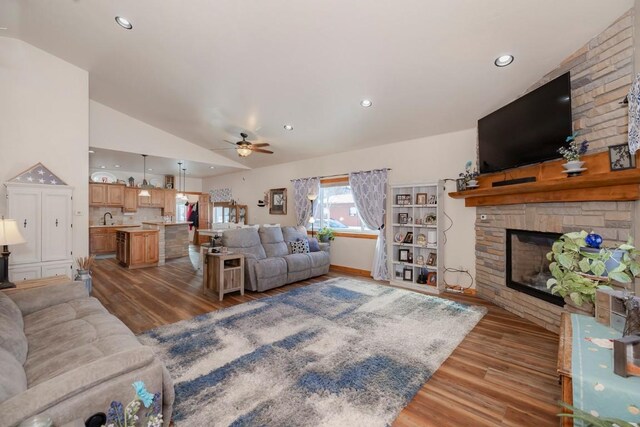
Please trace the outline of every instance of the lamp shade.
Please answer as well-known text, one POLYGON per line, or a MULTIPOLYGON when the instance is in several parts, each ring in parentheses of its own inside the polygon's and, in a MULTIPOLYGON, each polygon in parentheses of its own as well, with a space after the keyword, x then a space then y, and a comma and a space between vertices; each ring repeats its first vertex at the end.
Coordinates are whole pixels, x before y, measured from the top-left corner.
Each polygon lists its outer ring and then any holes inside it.
POLYGON ((317 199, 318 195, 319 194, 315 193, 312 192, 307 195, 308 200, 313 201, 317 199))
POLYGON ((138 195, 142 197, 150 197, 150 194, 148 190, 144 189, 142 189, 139 193, 138 195))
POLYGON ((18 226, 17 221, 12 219, 0 219, 0 245, 14 245, 26 243, 26 241, 20 232, 18 226))

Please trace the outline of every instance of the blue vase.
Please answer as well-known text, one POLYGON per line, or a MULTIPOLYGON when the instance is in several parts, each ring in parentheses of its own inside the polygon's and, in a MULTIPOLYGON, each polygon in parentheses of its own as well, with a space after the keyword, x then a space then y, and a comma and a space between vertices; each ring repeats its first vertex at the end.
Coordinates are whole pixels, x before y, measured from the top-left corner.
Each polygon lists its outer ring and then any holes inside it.
POLYGON ((601 245, 602 245, 603 241, 602 237, 599 235, 594 233, 590 233, 585 237, 585 241, 587 245, 591 248, 600 249, 601 245))

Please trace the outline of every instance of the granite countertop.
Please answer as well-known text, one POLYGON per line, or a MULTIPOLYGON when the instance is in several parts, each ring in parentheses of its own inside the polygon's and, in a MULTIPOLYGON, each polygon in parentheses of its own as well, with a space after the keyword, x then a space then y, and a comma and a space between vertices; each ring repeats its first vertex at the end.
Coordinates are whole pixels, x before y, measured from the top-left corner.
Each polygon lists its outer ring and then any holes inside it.
POLYGON ((142 221, 143 224, 163 225, 167 226, 184 225, 189 225, 193 223, 190 221, 173 222, 153 221, 142 221))
POLYGON ((110 224, 106 225, 89 225, 89 228, 120 228, 135 227, 139 227, 142 225, 140 224, 110 224))
POLYGON ((141 227, 136 227, 138 228, 120 228, 115 231, 120 232, 122 232, 131 234, 135 233, 150 232, 157 232, 160 230, 141 227))

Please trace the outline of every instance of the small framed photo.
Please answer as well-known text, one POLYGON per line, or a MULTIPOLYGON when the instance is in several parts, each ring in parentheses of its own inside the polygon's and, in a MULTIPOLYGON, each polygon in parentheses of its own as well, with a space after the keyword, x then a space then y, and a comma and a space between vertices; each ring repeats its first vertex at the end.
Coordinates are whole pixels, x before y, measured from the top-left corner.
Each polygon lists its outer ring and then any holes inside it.
POLYGON ((635 160, 635 156, 631 155, 628 144, 619 144, 621 145, 610 146, 609 149, 610 171, 615 171, 631 169, 636 168, 635 160))
POLYGON ((406 281, 413 281, 413 268, 404 268, 403 271, 403 280, 406 281))
POLYGON ((419 255, 416 261, 416 264, 421 266, 425 264, 424 256, 423 255, 419 255))
POLYGON ((413 242, 413 232, 407 232, 403 241, 403 243, 412 244, 413 242))
POLYGON ((397 195, 396 196, 396 205, 410 205, 411 203, 411 195, 409 194, 399 194, 397 195))
POLYGON ((435 266, 437 262, 437 254, 433 252, 430 252, 428 256, 426 261, 426 265, 429 266, 435 266))
POLYGON ((457 179, 456 180, 456 190, 459 192, 466 190, 466 182, 463 178, 459 178, 457 179))
POLYGON ((437 203, 437 196, 435 195, 431 195, 428 200, 428 204, 431 205, 436 205, 437 203))
POLYGON ((437 273, 435 272, 429 272, 427 275, 427 283, 425 284, 432 286, 436 286, 437 284, 437 273))
POLYGON ((408 222, 408 213, 398 213, 398 223, 401 224, 407 224, 408 222))
POLYGON ((398 258, 400 262, 409 262, 409 249, 399 249, 399 256, 398 258))
POLYGON ((403 271, 400 269, 396 269, 395 272, 395 278, 398 279, 402 279, 403 277, 403 271))
POLYGON ((425 205, 427 204, 428 194, 426 193, 417 193, 416 196, 416 205, 425 205))

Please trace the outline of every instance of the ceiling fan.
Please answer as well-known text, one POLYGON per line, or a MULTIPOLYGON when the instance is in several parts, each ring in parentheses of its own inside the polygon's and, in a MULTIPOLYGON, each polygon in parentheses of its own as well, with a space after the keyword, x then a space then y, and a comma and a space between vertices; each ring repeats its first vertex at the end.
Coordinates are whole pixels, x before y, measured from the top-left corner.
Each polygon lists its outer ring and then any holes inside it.
POLYGON ((253 152, 269 154, 273 154, 274 153, 261 147, 267 147, 271 144, 267 143, 251 143, 245 139, 249 136, 243 132, 239 134, 242 138, 243 141, 233 142, 226 140, 224 141, 234 146, 233 148, 217 149, 212 149, 212 151, 216 151, 230 149, 235 149, 240 157, 247 157, 253 152))

